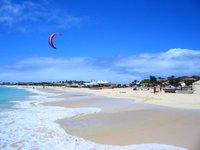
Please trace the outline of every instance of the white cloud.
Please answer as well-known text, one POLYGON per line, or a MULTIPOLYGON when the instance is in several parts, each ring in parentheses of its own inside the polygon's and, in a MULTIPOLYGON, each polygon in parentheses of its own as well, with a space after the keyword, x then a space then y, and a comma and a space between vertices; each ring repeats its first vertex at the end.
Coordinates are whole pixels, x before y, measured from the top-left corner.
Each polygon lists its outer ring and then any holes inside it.
POLYGON ((83 21, 88 19, 88 17, 82 16, 74 16, 65 12, 65 11, 58 8, 54 8, 52 9, 48 6, 51 6, 46 2, 41 3, 37 3, 33 1, 23 1, 19 3, 9 0, 0 0, 0 25, 3 25, 7 27, 14 28, 15 30, 24 32, 26 31, 30 31, 30 28, 33 28, 34 25, 34 30, 45 30, 48 28, 60 28, 65 29, 70 28, 74 26, 79 26, 83 21))
POLYGON ((139 80, 150 75, 163 76, 165 77, 173 75, 179 76, 180 75, 200 75, 200 51, 196 50, 182 49, 171 49, 165 52, 154 54, 144 54, 127 57, 113 58, 96 58, 82 57, 64 58, 42 57, 34 57, 25 59, 15 63, 15 64, 4 65, 0 67, 0 82, 5 81, 48 81, 71 80, 84 80, 88 81, 93 80, 108 80, 114 82, 123 83, 127 83, 132 81, 136 79, 139 80))
POLYGON ((200 75, 200 51, 194 50, 175 48, 177 49, 171 49, 165 52, 157 54, 146 54, 124 58, 123 58, 119 61, 118 61, 114 64, 118 67, 124 68, 128 71, 134 73, 138 73, 146 75, 151 75, 149 74, 160 76, 168 76, 173 74, 176 75, 200 75))
POLYGON ((139 78, 125 73, 118 73, 110 68, 107 68, 103 66, 99 66, 96 64, 91 63, 93 60, 93 58, 75 57, 77 58, 61 58, 39 57, 35 57, 33 58, 29 58, 16 63, 17 64, 9 65, 1 67, 0 72, 2 72, 2 74, 0 74, 0 81, 52 81, 76 79, 77 80, 84 80, 88 81, 93 80, 108 80, 116 82, 119 80, 125 82, 127 82, 132 79, 137 78, 139 78))
POLYGON ((164 58, 165 57, 171 58, 175 57, 174 58, 181 56, 180 57, 186 56, 186 57, 190 56, 194 56, 197 55, 197 57, 200 53, 199 51, 191 50, 187 49, 176 48, 172 49, 171 49, 167 51, 167 52, 162 54, 164 58))
POLYGON ((1 6, 0 4, 0 14, 1 14, 0 18, 0 22, 3 23, 7 25, 11 25, 15 22, 15 18, 17 18, 21 12, 22 11, 22 7, 19 5, 15 4, 11 4, 10 1, 2 0, 0 2, 1 6))

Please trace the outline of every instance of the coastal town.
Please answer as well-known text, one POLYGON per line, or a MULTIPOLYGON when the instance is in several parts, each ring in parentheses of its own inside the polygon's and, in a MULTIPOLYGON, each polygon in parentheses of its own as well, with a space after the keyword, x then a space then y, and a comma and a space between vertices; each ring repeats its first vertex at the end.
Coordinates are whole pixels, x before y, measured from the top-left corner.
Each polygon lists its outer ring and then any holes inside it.
POLYGON ((112 83, 106 80, 93 81, 87 82, 89 81, 84 81, 70 80, 54 82, 15 82, 17 83, 4 82, 0 83, 0 85, 11 85, 32 86, 43 86, 44 88, 48 86, 53 86, 75 88, 88 88, 92 89, 121 88, 128 88, 132 87, 134 91, 135 90, 146 90, 153 89, 154 93, 163 91, 167 93, 180 93, 191 94, 194 92, 199 93, 199 86, 198 86, 200 82, 200 76, 195 76, 187 77, 189 76, 176 77, 173 75, 171 76, 166 78, 151 76, 150 75, 149 79, 140 80, 134 80, 133 82, 126 84, 122 84, 112 83))

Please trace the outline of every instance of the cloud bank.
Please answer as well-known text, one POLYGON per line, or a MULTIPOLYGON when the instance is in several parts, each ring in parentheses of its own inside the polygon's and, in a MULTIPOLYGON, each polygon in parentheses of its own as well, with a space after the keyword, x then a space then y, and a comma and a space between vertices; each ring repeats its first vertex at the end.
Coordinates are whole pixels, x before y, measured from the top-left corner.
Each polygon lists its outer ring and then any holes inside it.
POLYGON ((81 57, 65 58, 43 57, 31 57, 17 62, 13 64, 1 65, 0 68, 0 82, 7 81, 15 82, 24 81, 49 81, 72 80, 83 80, 87 81, 94 80, 108 80, 112 82, 121 83, 128 83, 136 79, 140 80, 144 78, 148 78, 150 74, 151 75, 160 76, 165 77, 173 75, 178 76, 185 75, 189 76, 194 75, 200 75, 200 50, 194 50, 175 48, 177 49, 171 49, 165 52, 154 54, 143 54, 126 57, 116 57, 108 58, 110 57, 98 58, 81 57))

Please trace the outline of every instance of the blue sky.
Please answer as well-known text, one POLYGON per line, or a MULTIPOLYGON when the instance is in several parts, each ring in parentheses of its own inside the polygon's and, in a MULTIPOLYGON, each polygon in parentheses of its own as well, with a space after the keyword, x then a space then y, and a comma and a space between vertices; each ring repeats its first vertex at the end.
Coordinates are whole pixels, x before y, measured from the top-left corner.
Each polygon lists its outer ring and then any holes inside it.
POLYGON ((22 81, 40 81, 75 80, 107 80, 120 83, 127 83, 137 79, 147 78, 151 75, 162 76, 166 77, 172 75, 200 75, 200 29, 200 2, 197 0, 114 0, 56 0, 0 0, 0 47, 1 51, 0 56, 0 82, 7 81, 15 82, 22 81), (47 40, 50 34, 55 32, 60 32, 63 36, 55 36, 54 43, 58 50, 53 50, 49 45, 47 40))

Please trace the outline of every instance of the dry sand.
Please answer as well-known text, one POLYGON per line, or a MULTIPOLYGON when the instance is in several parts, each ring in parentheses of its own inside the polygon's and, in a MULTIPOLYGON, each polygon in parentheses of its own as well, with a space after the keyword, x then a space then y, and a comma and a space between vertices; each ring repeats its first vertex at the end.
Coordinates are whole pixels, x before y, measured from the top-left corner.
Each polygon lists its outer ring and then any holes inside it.
MULTIPOLYGON (((95 94, 86 96, 80 94, 71 94, 70 98, 67 93, 64 93, 58 97, 63 98, 66 100, 47 103, 43 104, 50 106, 58 106, 75 108, 84 107, 98 107, 102 109, 101 113, 91 114, 85 114, 71 118, 62 119, 57 122, 69 133, 101 144, 124 145, 134 144, 155 143, 167 144, 187 148, 190 150, 200 150, 200 95, 196 94, 184 94, 160 93, 154 94, 150 91, 133 91, 129 88, 125 89, 112 89, 96 90, 82 89, 64 88, 65 91, 89 92, 95 94), (131 100, 126 99, 135 99, 138 104, 131 100), (109 97, 115 97, 119 99, 107 98, 109 97), (109 96, 107 97, 101 97, 103 96, 109 96), (151 105, 156 104, 158 105, 151 105), (171 107, 164 107, 169 106, 171 107)), ((50 89, 45 90, 52 92, 50 89)))
POLYGON ((163 106, 167 106, 176 108, 195 109, 200 109, 200 94, 197 94, 198 92, 194 94, 188 94, 168 93, 164 93, 163 91, 155 94, 154 95, 153 90, 145 91, 133 91, 132 88, 119 88, 111 89, 93 90, 86 88, 61 88, 57 87, 56 89, 61 89, 70 92, 74 92, 88 93, 92 93, 99 96, 103 96, 115 98, 132 99, 138 101, 136 102, 140 102, 150 104, 154 104, 163 106))

